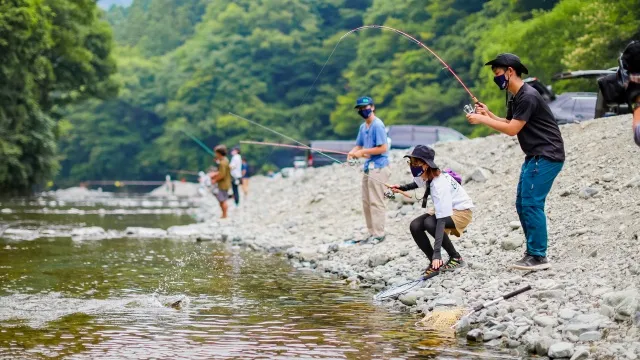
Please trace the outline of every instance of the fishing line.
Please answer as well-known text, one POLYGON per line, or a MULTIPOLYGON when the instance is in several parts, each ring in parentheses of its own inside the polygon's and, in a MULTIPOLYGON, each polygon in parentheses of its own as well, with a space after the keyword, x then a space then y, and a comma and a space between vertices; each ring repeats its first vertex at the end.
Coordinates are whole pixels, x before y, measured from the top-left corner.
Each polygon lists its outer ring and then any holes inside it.
MULTIPOLYGON (((453 70, 436 52, 414 37, 402 31, 389 26, 377 25, 365 25, 351 30, 343 35, 335 46, 316 77, 308 91, 305 94, 299 106, 305 101, 308 95, 314 88, 317 81, 342 41, 346 37, 351 34, 364 29, 370 29, 374 28, 392 31, 408 39, 427 50, 431 54, 437 58, 439 62, 445 65, 443 69, 447 69, 455 78, 470 96, 474 103, 479 103, 478 99, 473 94, 466 85, 453 70)), ((291 121, 295 118, 295 114, 291 119, 291 121)))
MULTIPOLYGON (((309 146, 275 130, 269 128, 263 125, 233 113, 229 112, 229 114, 233 116, 246 121, 285 138, 294 142, 300 145, 306 149, 314 150, 309 146)), ((365 172, 363 175, 366 176, 372 180, 381 184, 390 189, 391 187, 390 185, 383 182, 379 180, 374 178, 365 172)), ((313 150, 324 156, 340 164, 346 164, 339 160, 335 159, 335 158, 320 151, 313 150)), ((406 197, 411 198, 409 194, 403 191, 397 191, 406 197)), ((359 172, 357 169, 353 168, 354 170, 359 172)), ((389 196, 390 195, 384 195, 389 196)))

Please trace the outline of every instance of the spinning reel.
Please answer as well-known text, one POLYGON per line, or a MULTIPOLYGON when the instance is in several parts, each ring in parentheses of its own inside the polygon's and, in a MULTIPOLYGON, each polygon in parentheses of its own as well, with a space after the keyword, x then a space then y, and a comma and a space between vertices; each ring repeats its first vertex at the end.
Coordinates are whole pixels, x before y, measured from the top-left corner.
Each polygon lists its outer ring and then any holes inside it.
POLYGON ((385 198, 392 200, 396 199, 395 198, 395 193, 390 189, 386 189, 384 193, 385 198))
POLYGON ((476 107, 469 104, 468 104, 464 106, 463 109, 466 112, 464 113, 471 114, 476 113, 476 107))
POLYGON ((358 159, 356 158, 352 158, 347 161, 347 162, 349 166, 354 166, 358 164, 358 159))

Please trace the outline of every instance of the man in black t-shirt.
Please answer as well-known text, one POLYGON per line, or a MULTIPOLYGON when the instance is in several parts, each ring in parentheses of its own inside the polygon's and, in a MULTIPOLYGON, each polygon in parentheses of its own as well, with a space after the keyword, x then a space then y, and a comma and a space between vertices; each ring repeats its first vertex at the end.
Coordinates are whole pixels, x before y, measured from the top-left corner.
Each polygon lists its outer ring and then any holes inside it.
POLYGON ((501 90, 507 90, 514 96, 507 104, 507 118, 501 118, 495 115, 482 103, 476 103, 476 113, 467 114, 468 121, 472 124, 484 124, 502 133, 512 136, 517 136, 522 150, 526 154, 517 188, 516 208, 526 238, 527 250, 524 257, 511 267, 521 270, 539 270, 551 268, 546 256, 548 238, 547 233, 546 215, 544 210, 546 198, 556 177, 563 167, 565 156, 564 145, 560 130, 550 109, 539 93, 521 79, 521 74, 529 72, 516 55, 506 53, 498 56, 484 65, 491 65, 495 76, 494 81, 501 90))

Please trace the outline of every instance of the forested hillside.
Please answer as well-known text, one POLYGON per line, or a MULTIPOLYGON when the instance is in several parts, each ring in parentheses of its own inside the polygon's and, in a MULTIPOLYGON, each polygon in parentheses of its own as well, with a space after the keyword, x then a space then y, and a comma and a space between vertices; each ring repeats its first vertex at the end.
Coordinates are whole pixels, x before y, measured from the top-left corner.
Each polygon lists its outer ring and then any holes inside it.
MULTIPOLYGON (((499 52, 516 52, 530 68, 530 75, 538 77, 558 90, 595 90, 594 82, 551 82, 551 76, 559 71, 615 67, 617 56, 628 40, 638 36, 640 6, 636 0, 609 2, 598 0, 411 0, 399 1, 377 0, 134 0, 130 7, 113 6, 106 14, 116 44, 113 53, 119 69, 112 79, 120 88, 117 96, 106 100, 90 99, 64 107, 61 114, 48 120, 57 133, 61 167, 57 182, 90 179, 162 179, 168 169, 200 170, 211 164, 211 158, 181 131, 187 130, 211 147, 221 142, 231 147, 241 140, 284 140, 227 114, 232 111, 298 139, 353 138, 361 119, 353 110, 354 98, 367 93, 377 101, 378 115, 388 124, 429 124, 450 126, 472 137, 489 134, 487 128, 468 126, 462 108, 471 98, 434 57, 414 43, 390 31, 366 29, 347 36, 336 49, 314 88, 306 94, 341 37, 348 31, 362 25, 376 24, 394 27, 411 34, 435 50, 455 70, 479 99, 499 114, 504 110, 504 95, 493 83, 490 69, 482 65, 499 52)), ((242 146, 252 166, 258 170, 274 161, 280 149, 242 146)), ((50 160, 54 169, 57 157, 50 160)))
POLYGON ((87 99, 96 98, 105 99, 117 95, 118 83, 110 76, 116 72, 116 61, 111 57, 112 39, 111 28, 97 8, 94 0, 16 0, 0 2, 0 194, 31 191, 33 185, 40 184, 56 176, 59 165, 56 142, 60 133, 67 134, 63 124, 70 124, 61 119, 69 105, 84 103, 87 99))

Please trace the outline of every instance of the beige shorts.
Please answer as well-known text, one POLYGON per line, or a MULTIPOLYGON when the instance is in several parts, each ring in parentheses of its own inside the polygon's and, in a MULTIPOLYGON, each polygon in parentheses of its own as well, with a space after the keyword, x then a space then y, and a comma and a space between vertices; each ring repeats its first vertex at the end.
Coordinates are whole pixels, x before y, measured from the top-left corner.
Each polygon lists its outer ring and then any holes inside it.
MULTIPOLYGON (((445 233, 451 235, 455 235, 456 237, 460 237, 466 228, 472 221, 472 209, 460 210, 456 210, 454 209, 451 217, 455 225, 455 228, 445 228, 445 233)), ((431 209, 427 212, 432 215, 435 214, 435 210, 431 209)))

